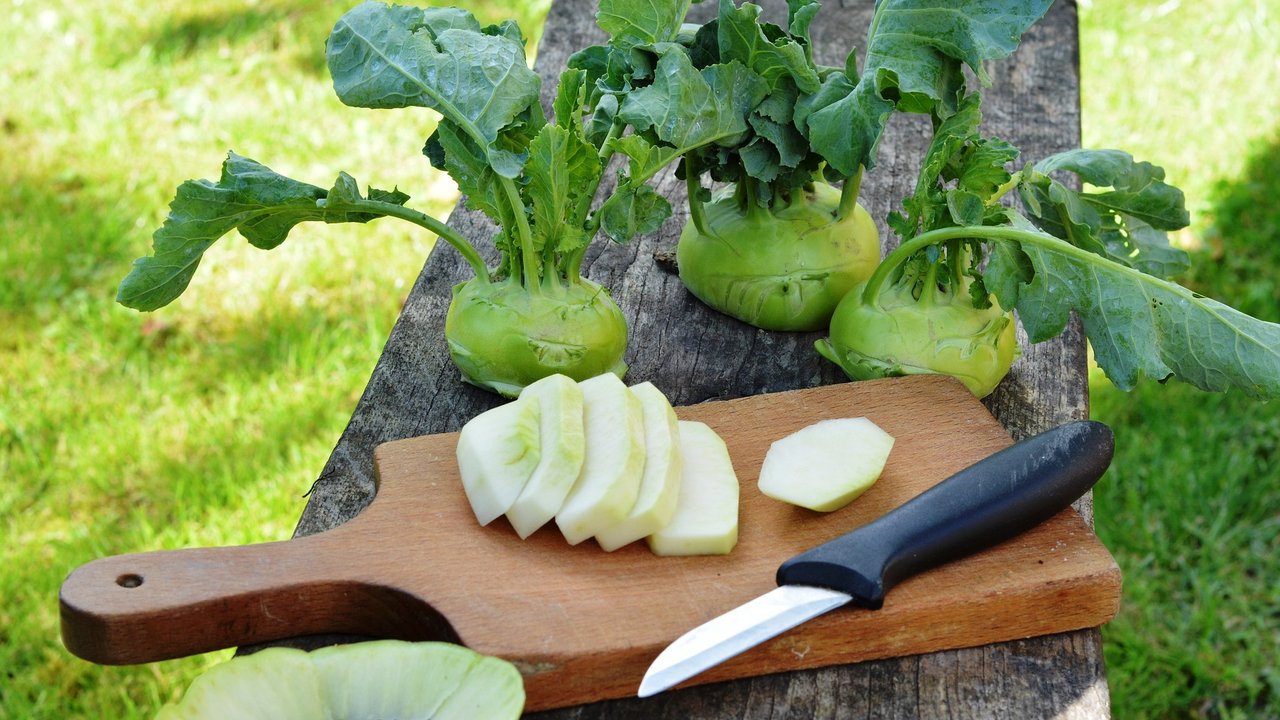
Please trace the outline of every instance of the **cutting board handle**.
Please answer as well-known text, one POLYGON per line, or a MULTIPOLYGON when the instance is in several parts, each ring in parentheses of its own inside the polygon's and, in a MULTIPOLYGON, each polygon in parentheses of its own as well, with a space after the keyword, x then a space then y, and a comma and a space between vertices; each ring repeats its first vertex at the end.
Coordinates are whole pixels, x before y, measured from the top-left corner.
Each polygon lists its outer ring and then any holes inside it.
POLYGON ((405 591, 369 580, 369 559, 351 550, 359 544, 343 543, 341 528, 317 535, 263 544, 116 555, 87 563, 71 573, 60 590, 63 641, 67 649, 81 658, 103 664, 129 664, 162 660, 302 635, 334 633, 413 640, 459 640, 448 622, 424 600, 405 591))

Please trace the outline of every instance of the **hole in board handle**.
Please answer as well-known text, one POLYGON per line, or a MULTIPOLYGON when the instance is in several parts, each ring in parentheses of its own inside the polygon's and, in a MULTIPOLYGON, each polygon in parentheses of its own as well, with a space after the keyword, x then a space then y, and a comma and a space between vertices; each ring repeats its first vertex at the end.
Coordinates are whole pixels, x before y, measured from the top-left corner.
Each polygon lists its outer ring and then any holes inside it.
POLYGON ((119 576, 116 580, 116 584, 124 588, 137 588, 143 584, 143 577, 136 574, 129 573, 119 576))

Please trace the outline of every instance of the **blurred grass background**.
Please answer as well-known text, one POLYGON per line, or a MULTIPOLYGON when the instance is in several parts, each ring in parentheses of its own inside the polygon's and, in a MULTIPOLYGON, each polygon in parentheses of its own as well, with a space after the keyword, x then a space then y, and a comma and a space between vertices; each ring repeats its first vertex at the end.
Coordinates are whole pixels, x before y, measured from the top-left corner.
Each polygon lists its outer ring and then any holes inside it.
MULTIPOLYGON (((426 113, 347 110, 334 99, 323 64, 323 41, 342 8, 303 0, 161 0, 144 3, 0 1, 0 361, 0 712, 0 718, 149 718, 205 668, 230 652, 133 667, 100 667, 70 656, 58 641, 57 588, 71 569, 98 556, 155 549, 249 543, 289 537, 307 491, 344 426, 432 241, 426 234, 394 226, 314 226, 266 256, 230 238, 210 253, 190 290, 170 308, 144 316, 113 304, 114 287, 162 220, 174 187, 191 177, 214 177, 230 148, 294 177, 326 187, 340 168, 364 182, 406 190, 417 208, 443 215, 457 192, 416 153, 432 126, 426 113)), ((1120 455, 1096 493, 1098 530, 1125 570, 1124 609, 1104 632, 1116 718, 1280 718, 1280 482, 1280 406, 1147 382, 1135 393, 1119 393, 1095 372, 1092 414, 1117 428, 1120 455)), ((1080 5, 1085 145, 1123 148, 1166 167, 1170 179, 1187 191, 1194 225, 1178 239, 1195 252, 1196 269, 1183 282, 1266 320, 1280 321, 1280 9, 1265 0, 1112 2, 1080 5)), ((514 16, 534 41, 549 0, 487 0, 464 3, 488 21, 514 16)))

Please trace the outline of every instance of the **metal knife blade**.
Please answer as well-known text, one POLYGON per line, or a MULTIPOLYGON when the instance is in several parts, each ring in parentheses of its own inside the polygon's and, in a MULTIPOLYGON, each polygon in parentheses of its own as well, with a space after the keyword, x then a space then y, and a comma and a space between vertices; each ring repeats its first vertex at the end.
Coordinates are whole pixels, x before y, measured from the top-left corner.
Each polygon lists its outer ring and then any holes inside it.
POLYGON ((881 607, 886 591, 907 577, 1008 540, 1055 515, 1088 491, 1110 465, 1115 440, 1108 426, 1092 421, 1074 421, 1021 441, 966 468, 872 522, 784 562, 776 572, 779 587, 685 633, 657 656, 642 680, 637 696, 648 698, 823 613, 851 602, 871 610, 881 607))

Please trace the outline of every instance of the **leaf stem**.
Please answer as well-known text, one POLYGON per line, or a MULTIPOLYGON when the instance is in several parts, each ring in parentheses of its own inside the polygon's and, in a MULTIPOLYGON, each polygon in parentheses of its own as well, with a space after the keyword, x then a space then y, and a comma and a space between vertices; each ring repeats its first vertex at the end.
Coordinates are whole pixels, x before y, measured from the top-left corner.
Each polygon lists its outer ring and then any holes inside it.
POLYGON ((886 256, 868 280, 862 292, 864 303, 870 304, 876 301, 882 287, 895 269, 917 252, 929 246, 950 240, 971 239, 1005 240, 1048 248, 1060 253, 1073 256, 1077 259, 1110 264, 1121 270, 1137 275, 1146 275, 1141 272, 1113 262, 1051 235, 1005 225, 1007 226, 964 226, 940 228, 926 232, 904 242, 886 256))
POLYGON ((541 290, 539 259, 534 250, 531 229, 526 216, 524 204, 514 183, 511 179, 499 176, 500 184, 510 208, 511 214, 516 224, 517 235, 520 251, 522 272, 524 281, 522 284, 534 294, 540 294, 541 290))
POLYGON ((852 216, 855 210, 861 184, 865 170, 864 166, 860 164, 854 175, 844 181, 841 190, 841 195, 837 211, 837 221, 842 221, 852 216))
POLYGON ((705 236, 710 236, 705 214, 705 209, 700 195, 703 190, 700 179, 700 170, 696 164, 696 160, 690 155, 685 155, 685 177, 688 207, 690 214, 690 220, 700 235, 705 236))
POLYGON ((420 226, 434 233, 449 244, 460 253, 478 278, 485 282, 489 281, 489 269, 478 251, 458 232, 439 220, 419 211, 397 204, 373 200, 361 199, 350 204, 356 207, 366 207, 382 215, 398 218, 420 226))

